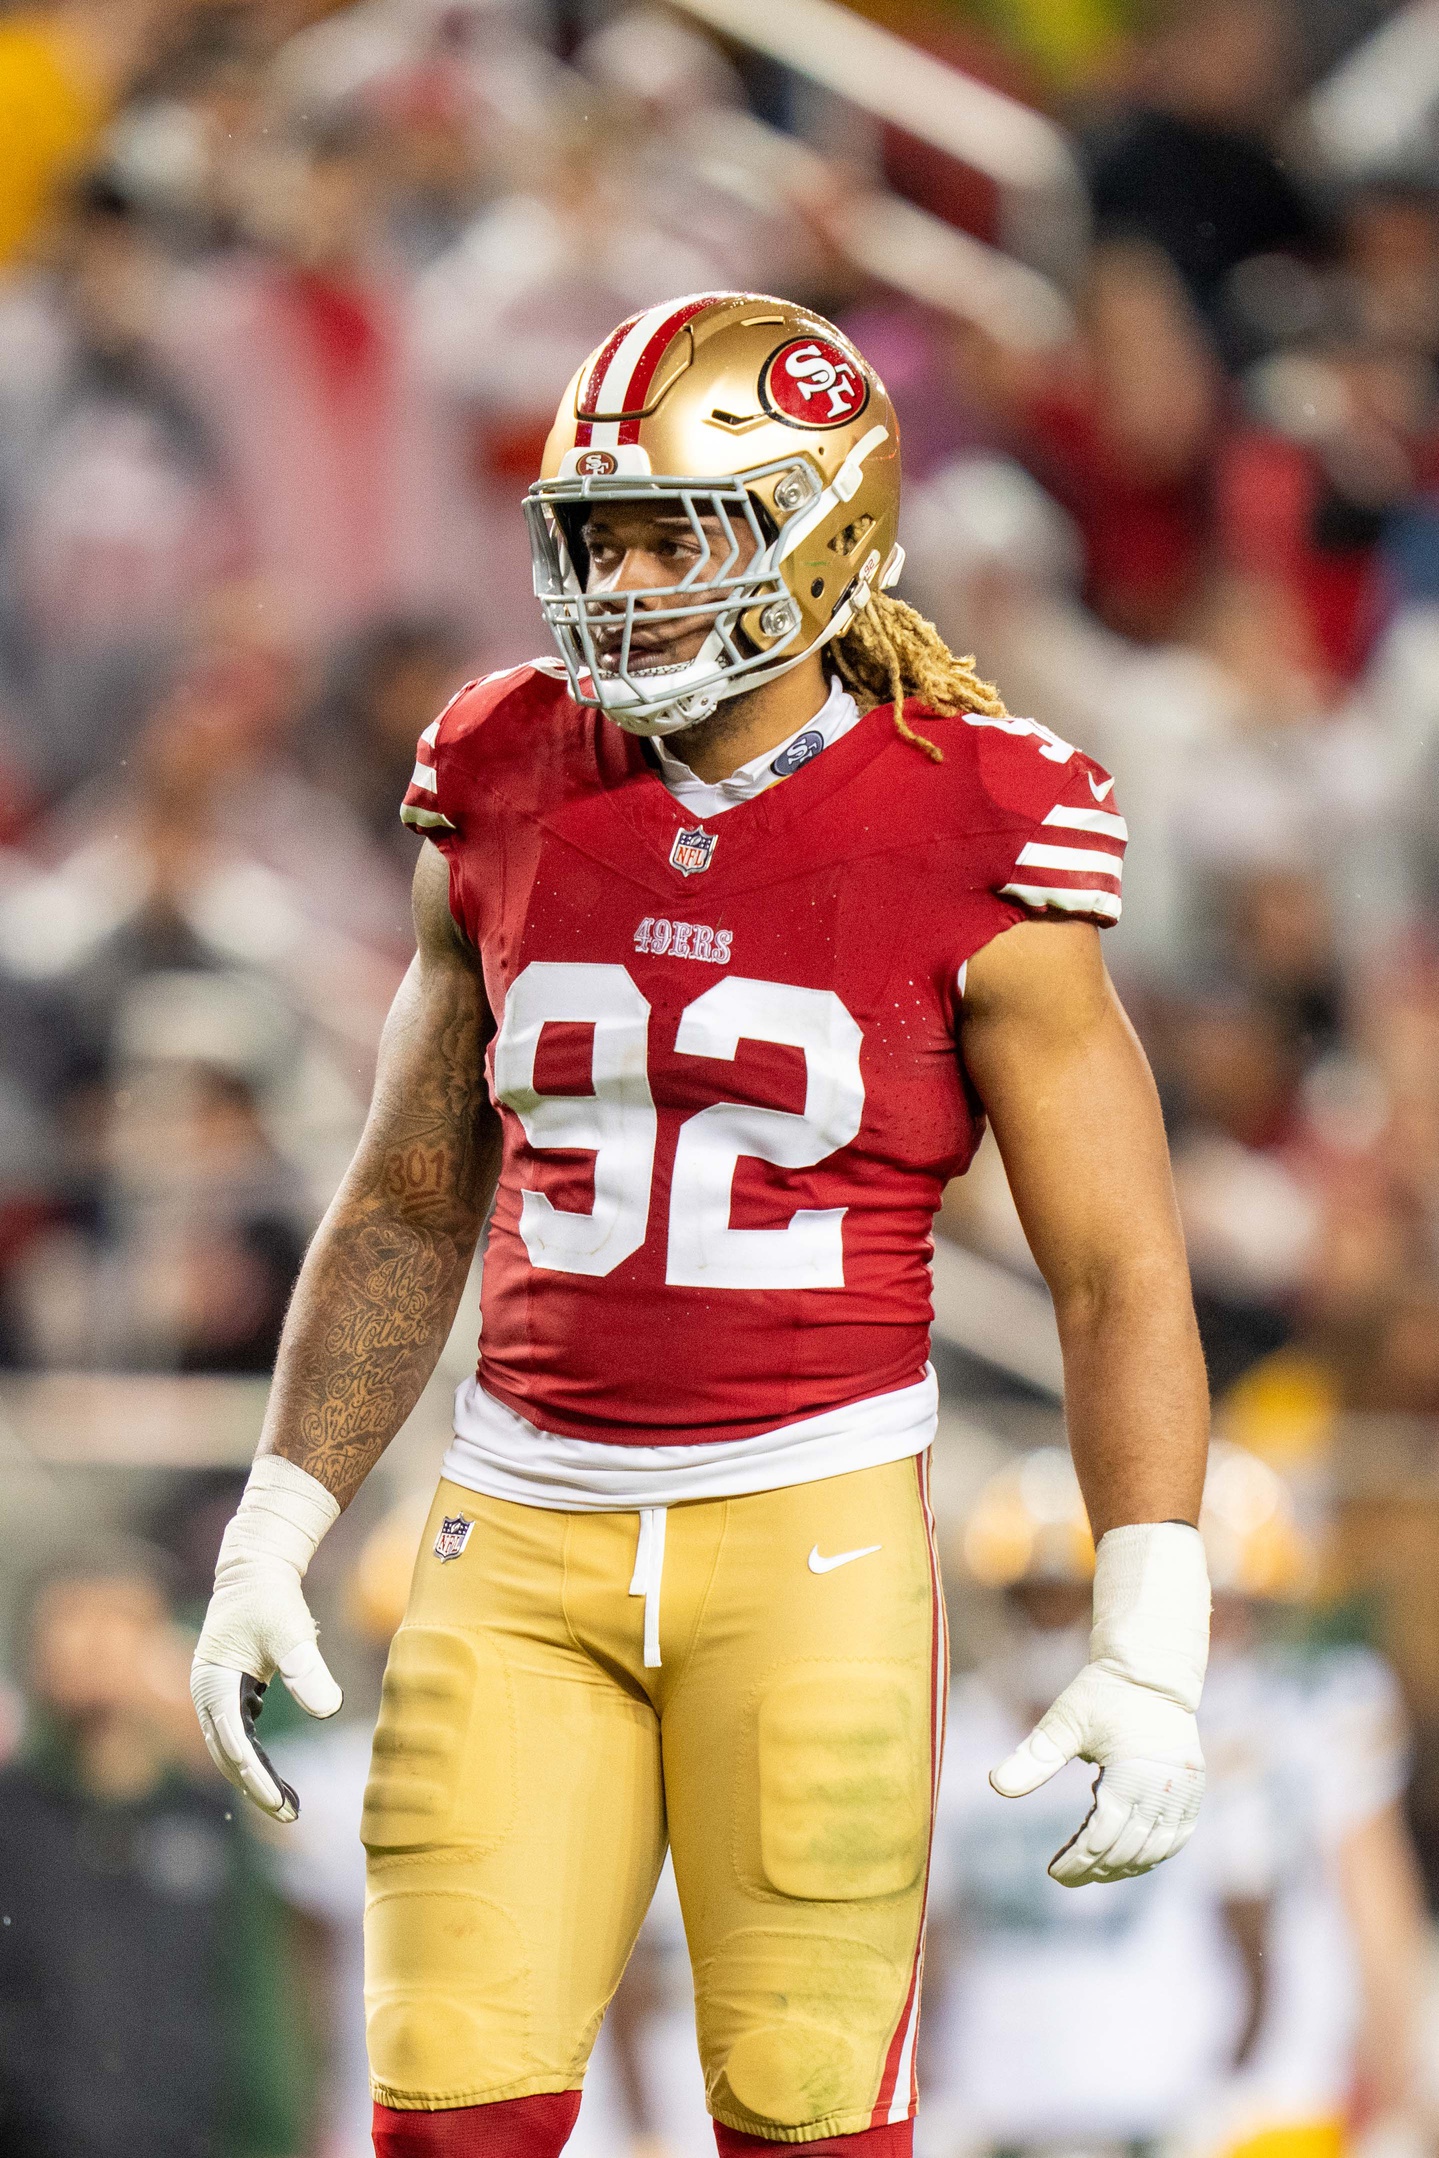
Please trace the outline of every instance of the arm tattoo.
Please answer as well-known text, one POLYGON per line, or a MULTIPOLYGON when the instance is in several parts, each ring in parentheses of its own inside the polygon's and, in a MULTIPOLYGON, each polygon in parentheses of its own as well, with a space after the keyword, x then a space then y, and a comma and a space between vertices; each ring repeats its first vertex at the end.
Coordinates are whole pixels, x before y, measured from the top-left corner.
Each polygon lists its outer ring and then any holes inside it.
POLYGON ((497 1172, 500 1122, 487 1097, 482 1060, 491 1025, 477 971, 453 946, 444 963, 427 968, 421 960, 399 993, 386 1030, 374 1100, 357 1156, 306 1258, 284 1329, 262 1445, 293 1459, 346 1504, 418 1400, 453 1322, 497 1172))

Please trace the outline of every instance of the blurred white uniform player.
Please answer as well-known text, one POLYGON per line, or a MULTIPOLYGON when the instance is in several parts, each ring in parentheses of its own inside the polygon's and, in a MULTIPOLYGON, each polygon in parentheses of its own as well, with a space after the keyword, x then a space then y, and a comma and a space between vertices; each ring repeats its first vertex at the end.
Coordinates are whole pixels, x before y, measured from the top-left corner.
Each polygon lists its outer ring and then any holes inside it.
POLYGON ((1301 1587, 1307 1560, 1284 1485, 1252 1455, 1214 1448, 1202 1525, 1216 1597, 1214 1648, 1201 1728, 1211 1778, 1205 1811, 1189 1849, 1162 1871, 1103 1890, 1060 1888, 1044 1867, 1093 1770, 1076 1762, 1019 1805, 989 1789, 987 1766, 1083 1661, 1091 1543, 1068 1457, 1057 1449, 1033 1453, 989 1481, 967 1525, 963 1555, 973 1577, 1006 1590, 1007 1624, 1001 1648, 953 1690, 936 1837, 926 1995, 927 2152, 1179 2142, 1187 2152, 1330 2158, 1345 2145, 1366 2022, 1386 2030, 1388 2066, 1363 2078, 1385 2112, 1403 2113, 1410 2079, 1404 2025, 1418 1987, 1423 1923, 1417 1880, 1397 1809, 1406 1771, 1403 1728, 1394 1681, 1380 1660, 1362 1649, 1297 1654, 1264 1641, 1263 1608, 1301 1587))

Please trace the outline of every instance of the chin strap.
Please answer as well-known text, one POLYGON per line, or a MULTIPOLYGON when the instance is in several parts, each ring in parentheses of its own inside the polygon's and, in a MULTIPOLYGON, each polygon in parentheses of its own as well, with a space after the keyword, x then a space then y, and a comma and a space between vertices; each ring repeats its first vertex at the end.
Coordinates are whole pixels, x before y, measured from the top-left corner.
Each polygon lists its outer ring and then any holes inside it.
POLYGON ((645 738, 663 737, 690 727, 711 716, 718 707, 720 697, 710 692, 695 692, 673 702, 650 708, 601 708, 623 731, 645 738))
MULTIPOLYGON (((714 684, 650 701, 642 700, 609 703, 601 698, 602 710, 625 731, 643 737, 660 737, 685 729, 711 716, 721 701, 720 685, 714 684)), ((723 640, 712 631, 693 660, 676 672, 684 674, 712 668, 724 651, 723 640)), ((592 676, 597 694, 600 685, 592 676)), ((625 684, 625 697, 631 694, 625 684)))

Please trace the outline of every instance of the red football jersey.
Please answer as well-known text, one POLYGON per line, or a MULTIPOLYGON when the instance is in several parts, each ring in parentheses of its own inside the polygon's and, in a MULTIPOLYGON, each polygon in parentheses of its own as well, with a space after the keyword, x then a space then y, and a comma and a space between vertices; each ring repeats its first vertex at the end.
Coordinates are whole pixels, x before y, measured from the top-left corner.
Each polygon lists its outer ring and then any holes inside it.
POLYGON ((572 698, 542 663, 468 686, 425 734, 403 814, 449 857, 451 911, 479 951, 498 1030, 486 1062, 504 1133, 503 1160, 484 1267, 479 1382, 530 1422, 569 1437, 648 1445, 740 1439, 920 1381, 929 1350, 931 1225, 946 1182, 969 1164, 984 1123, 958 1048, 963 966, 977 949, 1027 914, 1115 920, 1125 831, 1101 768, 1033 722, 907 714, 944 748, 938 765, 896 736, 891 707, 879 707, 789 778, 696 826, 667 791, 642 743, 572 698))

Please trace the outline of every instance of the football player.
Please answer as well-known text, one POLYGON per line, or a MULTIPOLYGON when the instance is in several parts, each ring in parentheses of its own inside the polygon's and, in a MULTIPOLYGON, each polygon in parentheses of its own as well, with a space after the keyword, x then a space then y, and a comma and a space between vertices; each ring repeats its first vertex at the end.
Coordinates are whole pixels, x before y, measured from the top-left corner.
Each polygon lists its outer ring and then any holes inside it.
POLYGON ((1071 1439, 1098 1545, 1090 1661, 994 1777, 1019 1796, 1078 1754, 1102 1769, 1094 1804, 1052 1865, 1062 1882, 1114 1879, 1151 1867, 1186 1840, 1203 1785, 1195 1713, 1207 1651, 1208 1589, 1197 1529, 1208 1410, 1155 1089, 1104 971, 1095 930, 1117 918, 1125 828, 1105 773, 1042 726, 1018 717, 897 598, 899 440, 883 384, 833 326, 782 300, 721 292, 664 304, 620 326, 574 378, 527 502, 540 604, 560 654, 470 685, 424 733, 404 816, 426 839, 415 877, 417 956, 388 1023, 367 1131, 297 1283, 254 1473, 225 1541, 193 1686, 216 1763, 279 1820, 298 1806, 253 1740, 259 1692, 275 1670, 313 1714, 340 1707, 301 1588, 314 1549, 412 1408, 449 1330, 487 1213, 480 1367, 458 1394, 454 1437, 387 1674, 365 1813, 369 2048, 382 2158, 557 2153, 572 2125, 590 2047, 670 1845, 692 1959, 708 2099, 724 2158, 777 2142, 869 2153, 908 2149, 929 1844, 947 1657, 926 1480, 937 1393, 927 1354, 931 1218, 990 1118, 1064 1337, 1071 1439))
MULTIPOLYGON (((1190 2124, 1253 2041, 1263 2008, 1266 1879, 1256 1882, 1253 1852, 1255 1797, 1247 1767, 1256 1740, 1269 1747, 1269 1732, 1251 1716, 1237 1758, 1232 1729, 1215 1744, 1213 1659, 1199 1720, 1208 1765, 1205 1810, 1185 1864, 1119 1885, 1067 1894, 1043 1873, 1044 1856, 1085 1790, 1086 1772, 1073 1762, 1026 1809, 1004 1805, 986 1773, 1084 1663, 1094 1552, 1081 1493, 1066 1452, 1049 1445, 1028 1453, 991 1475, 966 1516, 960 1550, 966 1574, 1003 1595, 1002 1617, 988 1654, 952 1689, 932 1861, 926 1972, 926 2109, 921 2139, 931 2152, 1092 2153, 1155 2150, 1190 2124)), ((1231 1550, 1214 1450, 1200 1526, 1216 1591, 1231 1550)), ((1240 1527, 1248 1549, 1274 1555, 1275 1509, 1268 1488, 1252 1500, 1240 1527)), ((1257 1478, 1278 1483, 1253 1457, 1244 1457, 1257 1478)))
POLYGON ((1063 1450, 1042 1447, 988 1480, 964 1526, 963 1562, 974 1579, 1005 1592, 1006 1620, 992 1654, 952 1690, 931 1877, 926 2024, 929 2150, 1036 2154, 1162 2149, 1186 2158, 1344 2158, 1361 2118, 1367 2148, 1421 2149, 1430 2144, 1414 2042, 1427 1934, 1422 1889, 1401 1807, 1408 1766, 1405 1722, 1392 1673, 1370 1650, 1294 1638, 1292 1609, 1314 1584, 1317 1556, 1282 1477, 1252 1452, 1220 1441, 1211 1450, 1200 1525, 1214 1594, 1214 1650, 1199 1720, 1209 1773, 1204 1815, 1185 1865, 1112 1889, 1064 1896, 1034 1860, 1075 1802, 1078 1764, 1059 1774, 1030 1810, 1004 1807, 987 1783, 986 1768, 1085 1659, 1080 1622, 1094 1559, 1079 1488, 1063 1450))

